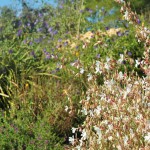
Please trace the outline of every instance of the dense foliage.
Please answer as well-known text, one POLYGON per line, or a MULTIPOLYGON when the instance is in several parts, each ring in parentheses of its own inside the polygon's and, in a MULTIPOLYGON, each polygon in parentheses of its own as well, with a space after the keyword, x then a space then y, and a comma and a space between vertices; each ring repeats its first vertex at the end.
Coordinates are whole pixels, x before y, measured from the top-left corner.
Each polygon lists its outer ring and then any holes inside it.
MULTIPOLYGON (((144 14, 132 18, 134 23, 131 23, 127 15, 122 16, 120 12, 120 7, 117 3, 110 1, 92 1, 76 1, 69 0, 67 1, 58 1, 57 7, 53 7, 49 5, 44 5, 40 8, 33 8, 27 3, 21 0, 23 8, 21 14, 18 15, 16 10, 7 7, 3 7, 0 12, 0 149, 8 150, 16 149, 55 150, 60 150, 65 148, 72 149, 69 140, 75 148, 87 149, 91 147, 94 149, 121 149, 147 148, 149 140, 149 132, 143 131, 140 126, 147 128, 144 121, 148 122, 149 111, 148 111, 150 94, 149 89, 149 74, 144 65, 148 68, 149 59, 145 58, 149 47, 148 43, 149 41, 149 22, 144 22, 144 14), (122 120, 117 127, 118 120, 119 116, 126 117, 126 120, 122 120), (130 128, 133 135, 129 138, 126 132, 130 128), (134 147, 126 146, 128 141, 134 147), (117 142, 125 142, 125 147, 117 142), (100 143, 99 136, 105 139, 100 143), (142 123, 137 123, 138 119, 142 119, 142 123), (74 134, 72 138, 71 128, 74 134), (142 28, 141 32, 136 31, 142 28), (103 136, 106 130, 107 134, 103 136), (119 134, 120 138, 115 134, 119 134), (116 142, 119 146, 115 146, 116 142), (145 28, 144 24, 148 25, 145 28), (134 137, 135 140, 130 140, 134 137), (135 21, 137 27, 135 28, 135 21), (139 34, 142 34, 141 38, 139 34), (107 130, 107 124, 109 129, 107 130)), ((142 4, 147 3, 143 0, 142 4)))

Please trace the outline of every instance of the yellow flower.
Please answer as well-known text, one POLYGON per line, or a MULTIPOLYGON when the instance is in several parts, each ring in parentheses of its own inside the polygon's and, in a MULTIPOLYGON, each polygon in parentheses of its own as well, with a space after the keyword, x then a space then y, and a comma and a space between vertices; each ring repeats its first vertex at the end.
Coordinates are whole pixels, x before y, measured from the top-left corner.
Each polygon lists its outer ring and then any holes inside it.
POLYGON ((68 95, 68 91, 65 89, 64 88, 63 93, 66 95, 68 95))
POLYGON ((29 85, 27 82, 25 85, 25 89, 28 89, 29 85))
POLYGON ((76 57, 79 57, 79 52, 75 52, 76 57))

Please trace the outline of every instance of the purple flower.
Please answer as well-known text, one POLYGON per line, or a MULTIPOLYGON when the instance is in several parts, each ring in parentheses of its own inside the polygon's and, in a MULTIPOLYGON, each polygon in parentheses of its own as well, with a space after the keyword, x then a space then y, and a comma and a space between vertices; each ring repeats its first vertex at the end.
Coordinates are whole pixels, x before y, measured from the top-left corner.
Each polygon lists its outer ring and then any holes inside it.
POLYGON ((37 43, 39 43, 39 39, 35 39, 33 40, 37 43))
POLYGON ((9 54, 12 54, 13 52, 13 50, 11 48, 9 51, 9 54))
POLYGON ((19 19, 18 24, 19 27, 20 25, 21 27, 22 23, 19 19))
POLYGON ((27 23, 27 26, 30 27, 30 23, 27 23))
POLYGON ((109 27, 105 27, 106 30, 109 30, 109 27))
POLYGON ((141 23, 140 19, 137 19, 137 23, 140 24, 141 23))
POLYGON ((46 59, 50 59, 50 55, 48 53, 45 57, 46 59))
POLYGON ((128 28, 129 26, 128 22, 127 24, 126 22, 125 27, 128 28))
POLYGON ((74 47, 77 49, 80 47, 78 46, 74 47))
POLYGON ((89 13, 93 13, 93 10, 91 9, 88 10, 89 13))
POLYGON ((123 35, 119 30, 117 33, 117 34, 119 37, 123 35))
POLYGON ((43 52, 46 53, 46 48, 45 49, 44 47, 43 52))
POLYGON ((57 34, 58 32, 56 29, 54 32, 53 30, 53 35, 57 34))
POLYGON ((30 46, 33 44, 31 40, 29 43, 30 46))
POLYGON ((44 22, 43 25, 45 28, 48 28, 49 26, 47 22, 44 22))
POLYGON ((25 45, 27 41, 26 40, 22 41, 24 42, 25 45))
POLYGON ((17 36, 21 36, 22 34, 22 30, 20 28, 17 33, 17 36))
POLYGON ((81 10, 80 9, 80 13, 83 13, 85 11, 81 10))
POLYGON ((126 61, 124 60, 120 63, 122 64, 126 64, 126 61))
POLYGON ((51 33, 53 29, 52 27, 51 27, 47 30, 51 33))
POLYGON ((45 52, 45 57, 47 60, 50 59, 51 56, 49 52, 45 52))
POLYGON ((97 54, 96 58, 100 58, 100 54, 97 54))
POLYGON ((61 42, 62 40, 63 39, 58 39, 58 42, 61 42))
POLYGON ((36 56, 34 51, 33 51, 29 54, 35 58, 36 56))
POLYGON ((43 39, 40 37, 39 39, 39 43, 42 42, 43 39))
POLYGON ((31 28, 33 29, 34 27, 34 23, 30 23, 31 28))
POLYGON ((132 54, 129 50, 127 53, 128 56, 132 56, 132 54))
POLYGON ((58 6, 60 7, 58 8, 63 9, 63 5, 62 4, 58 6))
POLYGON ((40 13, 37 15, 41 18, 43 16, 42 13, 40 13))
POLYGON ((42 38, 40 38, 33 40, 37 43, 40 43, 42 40, 42 38))
POLYGON ((64 46, 67 46, 68 45, 68 41, 66 41, 65 43, 64 41, 64 46))
POLYGON ((40 32, 44 29, 41 28, 38 28, 37 31, 40 32))

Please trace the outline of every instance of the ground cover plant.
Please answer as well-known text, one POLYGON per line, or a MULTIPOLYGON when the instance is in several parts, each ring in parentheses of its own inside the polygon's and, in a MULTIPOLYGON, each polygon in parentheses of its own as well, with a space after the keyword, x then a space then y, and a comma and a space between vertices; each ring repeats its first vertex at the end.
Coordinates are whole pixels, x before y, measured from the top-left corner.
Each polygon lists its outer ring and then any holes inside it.
POLYGON ((22 13, 18 16, 9 8, 1 9, 0 40, 0 148, 5 150, 20 149, 58 150, 65 149, 88 149, 92 150, 103 149, 149 149, 150 140, 149 125, 150 71, 149 56, 150 42, 149 38, 150 32, 148 22, 145 27, 143 17, 138 15, 131 10, 130 4, 122 0, 115 0, 122 5, 120 14, 119 10, 120 6, 115 2, 109 1, 109 4, 114 4, 108 6, 100 5, 89 8, 88 1, 58 1, 58 6, 54 8, 48 4, 38 9, 34 9, 26 3, 22 3, 23 7, 22 13), (121 14, 123 12, 123 19, 121 14))

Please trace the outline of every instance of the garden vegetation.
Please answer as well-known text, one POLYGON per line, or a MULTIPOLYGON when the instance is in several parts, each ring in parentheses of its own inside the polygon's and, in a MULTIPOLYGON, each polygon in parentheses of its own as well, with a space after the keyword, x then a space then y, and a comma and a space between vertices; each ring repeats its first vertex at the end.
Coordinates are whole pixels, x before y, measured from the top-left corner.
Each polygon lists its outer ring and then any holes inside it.
POLYGON ((77 1, 71 0, 66 1, 58 0, 57 6, 44 5, 40 8, 33 8, 23 1, 22 4, 23 8, 21 14, 17 15, 15 10, 7 7, 1 8, 0 19, 0 149, 5 150, 61 150, 65 149, 80 150, 150 150, 150 114, 149 110, 150 104, 150 40, 149 17, 147 11, 144 16, 143 12, 138 15, 133 9, 132 3, 124 0, 120 0, 108 1, 108 4, 104 4, 105 1, 99 3, 94 1, 90 9, 90 2, 82 0, 77 1))

